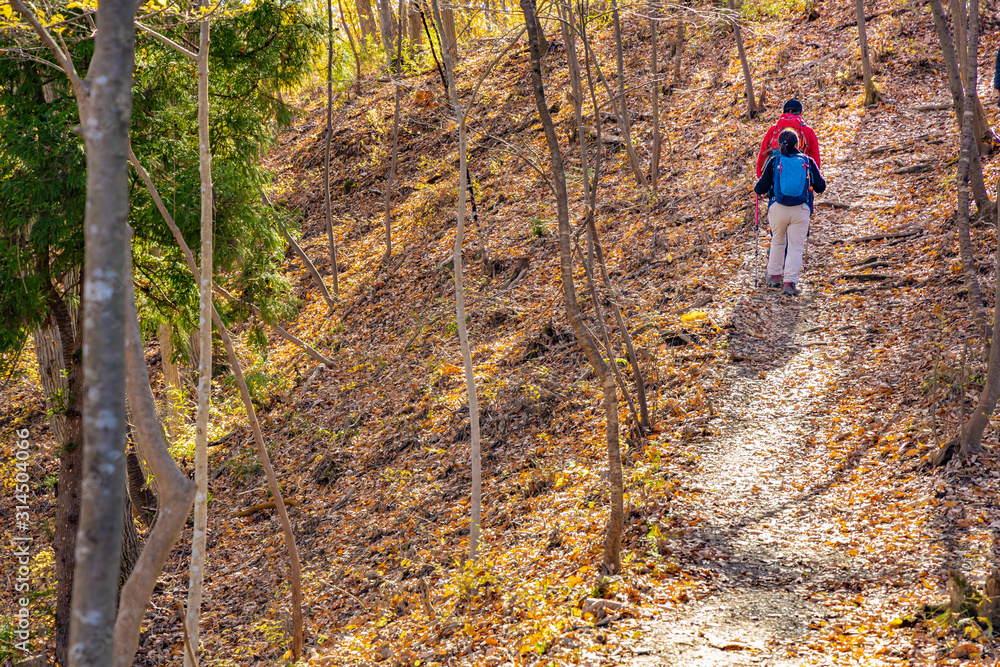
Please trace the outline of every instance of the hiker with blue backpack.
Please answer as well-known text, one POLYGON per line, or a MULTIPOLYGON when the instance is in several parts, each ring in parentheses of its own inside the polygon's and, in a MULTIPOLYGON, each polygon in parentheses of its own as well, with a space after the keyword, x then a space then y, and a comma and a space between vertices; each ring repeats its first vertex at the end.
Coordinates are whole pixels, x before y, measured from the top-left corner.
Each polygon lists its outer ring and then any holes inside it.
POLYGON ((798 150, 799 139, 797 131, 787 128, 780 131, 777 138, 777 148, 768 159, 754 188, 756 195, 769 195, 768 219, 772 237, 767 267, 767 280, 770 287, 783 289, 783 295, 795 296, 800 293, 798 285, 804 249, 814 202, 814 193, 823 193, 827 187, 816 160, 798 150))

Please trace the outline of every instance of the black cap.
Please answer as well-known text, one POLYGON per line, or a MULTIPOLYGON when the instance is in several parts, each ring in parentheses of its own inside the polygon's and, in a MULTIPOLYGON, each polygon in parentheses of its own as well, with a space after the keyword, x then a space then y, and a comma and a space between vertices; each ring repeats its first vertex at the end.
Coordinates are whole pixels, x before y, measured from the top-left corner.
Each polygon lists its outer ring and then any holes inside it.
POLYGON ((800 115, 802 111, 802 106, 801 102, 794 98, 787 101, 784 105, 783 109, 783 113, 790 113, 800 115))

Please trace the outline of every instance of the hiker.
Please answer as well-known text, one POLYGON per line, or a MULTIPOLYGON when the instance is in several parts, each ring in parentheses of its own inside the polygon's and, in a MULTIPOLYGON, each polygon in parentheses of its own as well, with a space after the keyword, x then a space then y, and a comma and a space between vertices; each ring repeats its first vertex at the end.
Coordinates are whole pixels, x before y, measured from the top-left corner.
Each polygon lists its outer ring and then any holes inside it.
POLYGON ((813 205, 814 193, 823 193, 827 187, 815 159, 799 152, 797 132, 785 128, 778 136, 779 153, 766 162, 761 176, 754 187, 756 195, 769 195, 768 219, 772 237, 767 267, 767 282, 770 287, 783 289, 783 295, 795 296, 799 294, 798 283, 813 205))
POLYGON ((770 127, 763 140, 757 157, 756 170, 756 177, 760 179, 767 161, 778 148, 778 136, 784 128, 792 129, 798 137, 799 150, 814 160, 818 169, 821 165, 818 140, 814 131, 801 120, 802 103, 793 97, 784 104, 782 116, 770 127))

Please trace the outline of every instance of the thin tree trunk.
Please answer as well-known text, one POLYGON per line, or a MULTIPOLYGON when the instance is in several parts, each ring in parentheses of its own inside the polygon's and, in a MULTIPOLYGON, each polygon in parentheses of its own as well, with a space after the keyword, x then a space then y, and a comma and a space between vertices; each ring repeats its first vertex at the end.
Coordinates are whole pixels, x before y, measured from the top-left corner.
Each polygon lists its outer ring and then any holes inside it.
MULTIPOLYGON (((185 622, 188 636, 196 654, 199 646, 201 604, 205 565, 205 552, 207 541, 207 496, 208 492, 207 449, 212 386, 212 328, 213 236, 213 204, 212 161, 209 131, 209 68, 210 20, 201 20, 198 56, 198 82, 199 170, 201 181, 201 271, 199 284, 199 348, 198 387, 195 444, 195 484, 197 489, 194 506, 194 518, 188 593, 185 622)), ((185 654, 185 667, 196 667, 189 655, 185 654)))
POLYGON ((137 315, 129 262, 129 275, 127 280, 125 357, 127 391, 139 448, 159 488, 158 512, 155 524, 148 536, 142 552, 121 592, 121 601, 115 626, 114 667, 131 667, 138 644, 141 624, 145 610, 158 578, 185 524, 196 493, 195 485, 178 468, 171 455, 156 413, 156 406, 151 392, 137 315))
MULTIPOLYGON (((625 87, 622 37, 618 4, 618 0, 612 0, 612 14, 615 38, 618 92, 619 122, 625 143, 627 156, 638 183, 642 188, 648 190, 649 186, 638 157, 632 145, 630 124, 625 87)), ((599 116, 594 122, 600 122, 599 116)))
MULTIPOLYGON (((329 368, 334 368, 334 363, 310 345, 289 332, 277 323, 268 322, 264 317, 260 310, 253 304, 243 300, 244 304, 249 307, 252 313, 259 318, 276 333, 281 337, 299 347, 311 357, 315 360, 329 368)), ((241 301, 234 296, 220 285, 215 284, 214 289, 230 301, 235 303, 241 301)))
MULTIPOLYGON (((321 294, 326 302, 331 312, 335 312, 335 303, 322 278, 315 266, 298 243, 294 240, 284 227, 284 225, 278 222, 279 231, 285 240, 294 251, 300 258, 304 265, 313 277, 315 281, 320 288, 321 294)), ((336 276, 336 264, 334 264, 334 276, 336 276)), ((336 286, 336 277, 334 281, 336 286)))
MULTIPOLYGON (((302 613, 301 566, 294 536, 279 486, 264 443, 261 430, 245 380, 239 360, 235 353, 229 333, 217 311, 213 306, 212 311, 212 319, 224 345, 248 418, 260 458, 268 483, 268 488, 276 502, 276 509, 282 526, 286 548, 290 562, 290 580, 292 592, 292 613, 293 617, 292 646, 293 659, 297 660, 301 657, 304 631, 302 613)), ((200 284, 201 277, 193 255, 179 229, 163 206, 158 207, 186 259, 196 283, 200 284)), ((145 173, 140 168, 134 154, 130 153, 129 157, 140 173, 145 173)), ((159 198, 147 177, 146 184, 154 195, 154 201, 159 198)))
MULTIPOLYGON (((328 30, 327 97, 326 129, 324 151, 324 188, 325 216, 333 281, 334 294, 339 297, 337 250, 332 220, 330 181, 331 148, 332 128, 333 80, 332 67, 333 45, 332 8, 331 0, 328 0, 328 30)), ((316 271, 315 275, 325 291, 325 286, 316 271)), ((333 301, 328 298, 328 304, 333 311, 333 301)), ((303 252, 299 248, 300 255, 308 262, 303 252)), ((357 78, 360 83, 360 70, 357 78)), ((290 236, 285 234, 286 238, 290 240, 290 236)), ((316 267, 311 267, 314 272, 316 267)))
POLYGON ((545 98, 541 70, 541 56, 532 0, 519 0, 528 32, 533 90, 537 108, 549 148, 554 183, 556 189, 560 252, 560 273, 567 313, 579 346, 590 362, 601 384, 607 421, 607 441, 609 461, 609 478, 611 489, 611 511, 604 548, 603 570, 616 575, 621 571, 620 552, 624 515, 623 506, 623 487, 618 426, 618 402, 614 380, 599 352, 593 338, 584 323, 578 308, 573 280, 568 201, 564 166, 554 127, 545 98))
MULTIPOLYGON (((359 47, 355 43, 353 32, 348 23, 345 15, 342 0, 337 0, 338 4, 340 22, 347 37, 355 64, 356 74, 355 87, 355 96, 359 95, 361 90, 361 61, 359 51, 359 47)), ((332 62, 332 42, 328 51, 328 63, 332 62)), ((332 73, 328 64, 328 80, 332 80, 332 73)), ((330 4, 333 0, 328 0, 328 11, 332 11, 330 4)), ((331 96, 328 91, 328 106, 330 106, 330 100, 331 96)), ((332 36, 332 26, 330 32, 332 36)))
POLYGON ((681 82, 681 76, 682 56, 685 39, 685 23, 682 15, 678 19, 675 37, 673 60, 673 70, 671 87, 675 88, 679 86, 681 82))
POLYGON ((371 0, 355 0, 355 4, 359 19, 359 24, 362 35, 362 39, 366 47, 370 47, 373 42, 376 29, 375 21, 371 4, 371 0))
MULTIPOLYGON (((580 147, 583 181, 584 199, 587 210, 585 216, 588 232, 588 248, 587 257, 577 248, 586 271, 587 283, 591 293, 604 347, 609 359, 615 358, 597 293, 593 273, 593 250, 597 233, 594 224, 594 209, 591 193, 588 170, 586 133, 582 121, 582 108, 575 106, 575 117, 580 147)), ((583 94, 579 71, 579 62, 575 44, 574 33, 567 26, 573 25, 572 9, 567 6, 561 22, 564 42, 566 45, 569 64, 571 87, 574 98, 582 100, 583 94)), ((642 418, 638 413, 622 377, 616 365, 610 364, 617 382, 623 393, 636 424, 642 424, 648 420, 644 410, 642 418)), ((595 191, 598 183, 596 169, 593 187, 595 191)), ((600 114, 595 98, 595 114, 600 114)), ((598 136, 598 157, 600 153, 600 136, 598 136)), ((585 32, 581 29, 582 39, 586 39, 585 32)), ((591 92, 593 96, 593 87, 591 82, 591 92)), ((622 327, 623 331, 628 334, 627 330, 622 327)))
POLYGON ((956 220, 962 266, 967 288, 970 310, 978 332, 982 335, 985 344, 988 329, 988 325, 983 307, 983 303, 970 235, 969 174, 970 155, 974 147, 971 96, 966 94, 959 159, 957 169, 958 196, 956 220))
MULTIPOLYGON (((967 460, 971 456, 982 452, 981 439, 1000 398, 1000 342, 1000 280, 997 280, 995 287, 994 319, 991 331, 991 342, 986 380, 978 402, 969 420, 964 426, 961 435, 960 456, 967 460)), ((1000 232, 1000 207, 998 207, 998 218, 995 222, 996 229, 1000 232)), ((998 243, 996 251, 998 268, 1000 266, 1000 243, 998 243)), ((998 191, 1000 191, 1000 182, 998 182, 998 191)))
MULTIPOLYGON (((385 248, 383 259, 384 266, 388 267, 392 251, 392 219, 391 215, 392 191, 395 181, 398 156, 398 146, 401 90, 397 80, 394 89, 394 100, 393 133, 390 168, 385 187, 384 206, 385 248)), ((397 52, 396 59, 397 63, 402 63, 402 53, 403 31, 400 30, 397 37, 397 52)), ((404 0, 399 0, 398 12, 402 21, 404 6, 404 0)))
POLYGON ((170 326, 165 323, 161 323, 158 328, 158 338, 160 347, 165 399, 167 433, 171 439, 178 438, 182 424, 183 388, 181 384, 179 367, 173 359, 174 350, 170 326))
POLYGON ((856 7, 857 23, 863 71, 864 87, 864 104, 868 106, 876 104, 880 101, 881 96, 874 83, 872 70, 870 62, 866 29, 864 9, 864 0, 855 0, 856 7))
POLYGON ((436 15, 435 19, 441 27, 443 49, 447 50, 452 62, 456 64, 459 60, 459 56, 457 42, 457 36, 455 24, 454 11, 450 5, 446 5, 440 9, 440 20, 436 15))
POLYGON ((739 19, 734 0, 728 0, 729 9, 732 13, 733 27, 739 56, 744 76, 745 89, 745 93, 747 97, 747 106, 748 118, 753 119, 758 115, 758 110, 753 87, 752 77, 744 47, 739 19))
MULTIPOLYGON (((960 131, 964 115, 965 95, 954 44, 940 0, 930 0, 929 5, 942 51, 953 101, 956 122, 960 131)), ((981 216, 992 218, 994 205, 986 189, 978 146, 977 144, 970 161, 970 186, 981 216)))
POLYGON ((658 185, 658 175, 662 149, 662 138, 660 132, 659 107, 659 95, 660 85, 657 46, 658 13, 654 5, 651 1, 648 7, 650 14, 651 42, 651 103, 653 130, 653 136, 651 150, 650 180, 653 194, 657 195, 658 185))
MULTIPOLYGON (((445 41, 442 50, 445 70, 451 94, 452 104, 459 122, 459 194, 456 234, 453 250, 454 276, 456 295, 456 319, 463 362, 470 416, 472 477, 469 560, 477 560, 481 518, 481 492, 480 429, 478 400, 465 311, 462 257, 467 189, 466 118, 460 104, 454 72, 452 33, 445 28, 441 31, 445 41)), ((443 17, 436 0, 430 0, 435 23, 443 23, 443 17)))

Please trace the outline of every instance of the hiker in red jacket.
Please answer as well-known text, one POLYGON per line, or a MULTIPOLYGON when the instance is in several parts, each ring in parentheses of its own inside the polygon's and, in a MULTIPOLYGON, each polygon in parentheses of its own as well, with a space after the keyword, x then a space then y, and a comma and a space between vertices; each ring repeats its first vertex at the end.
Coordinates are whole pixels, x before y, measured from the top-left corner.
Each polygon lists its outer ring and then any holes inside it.
POLYGON ((756 177, 759 179, 763 173, 766 164, 773 151, 778 149, 778 136, 783 129, 790 129, 795 131, 799 139, 799 150, 815 161, 817 168, 821 167, 818 139, 814 131, 801 120, 802 104, 795 98, 787 100, 783 108, 783 114, 775 124, 770 127, 763 140, 758 155, 756 165, 756 177))

